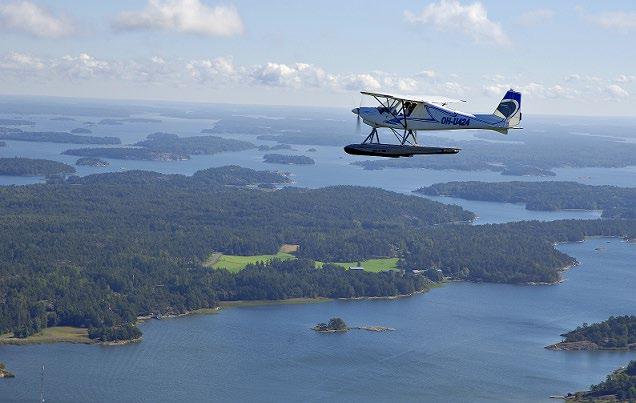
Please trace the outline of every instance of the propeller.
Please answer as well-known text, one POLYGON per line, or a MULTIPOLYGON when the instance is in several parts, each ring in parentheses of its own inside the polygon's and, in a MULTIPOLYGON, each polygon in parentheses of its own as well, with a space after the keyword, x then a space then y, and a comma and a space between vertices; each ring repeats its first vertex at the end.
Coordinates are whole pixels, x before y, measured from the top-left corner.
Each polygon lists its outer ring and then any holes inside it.
POLYGON ((361 133, 361 124, 360 109, 362 102, 362 97, 360 100, 360 106, 357 108, 355 108, 351 111, 356 114, 357 118, 356 127, 356 133, 359 134, 361 133))

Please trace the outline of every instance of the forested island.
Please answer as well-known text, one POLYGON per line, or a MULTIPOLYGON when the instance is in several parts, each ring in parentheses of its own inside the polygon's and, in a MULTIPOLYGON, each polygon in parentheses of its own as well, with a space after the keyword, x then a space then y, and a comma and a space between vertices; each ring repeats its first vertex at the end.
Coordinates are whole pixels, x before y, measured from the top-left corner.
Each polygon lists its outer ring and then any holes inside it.
POLYGON ((132 147, 85 148, 67 150, 62 154, 98 158, 106 158, 128 160, 177 161, 190 159, 190 155, 212 154, 229 151, 241 151, 256 148, 254 144, 243 141, 212 136, 180 137, 174 134, 164 133, 154 133, 147 136, 147 139, 139 142, 132 147))
POLYGON ((544 169, 533 166, 517 165, 511 165, 513 166, 508 166, 501 171, 501 175, 508 176, 536 176, 551 177, 556 176, 556 173, 547 169, 544 169))
POLYGON ((272 154, 265 154, 263 157, 264 162, 268 163, 272 163, 288 165, 312 165, 316 163, 312 158, 302 155, 294 155, 272 154))
POLYGON ((630 316, 624 316, 612 317, 602 322, 589 325, 585 323, 574 330, 561 335, 564 339, 564 341, 545 347, 552 350, 595 350, 636 349, 636 316, 632 315, 630 316))
POLYGON ((266 145, 262 145, 258 147, 259 152, 260 151, 268 151, 287 150, 293 150, 293 149, 290 145, 286 144, 278 144, 272 146, 266 145))
POLYGON ((241 151, 256 148, 254 144, 240 140, 228 139, 216 136, 203 136, 181 137, 175 134, 165 133, 158 132, 148 135, 146 140, 136 143, 136 146, 143 147, 153 151, 162 152, 170 152, 182 154, 195 155, 205 154, 208 155, 222 152, 233 151, 241 151))
POLYGON ((334 318, 331 318, 328 323, 319 323, 312 329, 318 332, 344 332, 349 330, 349 328, 343 319, 338 317, 334 318))
POLYGON ((94 158, 104 158, 126 160, 168 161, 177 161, 190 159, 189 155, 180 153, 155 151, 147 148, 135 147, 101 147, 97 148, 68 149, 61 154, 94 158))
POLYGON ((83 158, 79 158, 74 165, 83 166, 104 167, 106 167, 110 165, 107 161, 102 160, 98 158, 85 157, 81 157, 83 158))
POLYGON ((15 176, 41 176, 67 174, 75 173, 75 168, 69 165, 60 162, 42 159, 34 159, 17 157, 15 158, 0 158, 0 175, 15 176))
POLYGON ((100 120, 97 124, 102 125, 121 125, 124 123, 161 123, 163 120, 152 118, 116 118, 118 119, 110 118, 100 120))
POLYGON ((527 210, 533 210, 552 211, 566 209, 603 210, 602 217, 607 218, 623 218, 632 219, 636 218, 636 188, 623 188, 612 186, 597 186, 587 185, 575 182, 560 182, 556 181, 540 182, 518 182, 498 182, 494 183, 478 182, 457 182, 443 183, 417 189, 416 193, 435 196, 448 196, 472 200, 515 203, 525 203, 527 210))
POLYGON ((591 403, 596 402, 621 402, 630 403, 636 401, 636 361, 630 361, 626 367, 617 370, 608 375, 605 381, 591 386, 589 391, 583 392, 570 393, 564 398, 569 402, 591 403))
MULTIPOLYGON (((517 142, 509 141, 492 142, 479 140, 457 141, 451 142, 446 138, 427 137, 428 144, 453 146, 463 149, 458 155, 420 158, 380 159, 359 161, 352 163, 367 169, 404 168, 424 168, 437 170, 452 169, 469 171, 484 170, 499 172, 505 175, 555 176, 552 169, 567 167, 623 167, 636 165, 636 144, 597 136, 582 136, 561 132, 555 133, 551 131, 546 133, 534 133, 530 136, 519 136, 517 142)), ((492 139, 498 139, 494 133, 488 133, 483 136, 492 139)), ((278 139, 287 143, 292 142, 284 137, 278 139)))
POLYGON ((104 137, 77 135, 66 132, 26 132, 19 129, 13 129, 9 131, 0 131, 0 139, 36 142, 68 143, 73 144, 97 144, 108 145, 121 144, 121 139, 114 137, 104 137))
POLYGON ((62 183, 0 188, 0 291, 8 303, 0 305, 0 333, 12 332, 22 338, 49 326, 76 326, 91 329, 89 333, 105 339, 138 334, 130 330, 139 315, 180 313, 217 306, 220 301, 329 297, 336 298, 397 296, 425 290, 433 283, 426 273, 442 273, 444 277, 462 280, 520 283, 550 283, 560 280, 560 270, 576 261, 555 249, 553 243, 580 240, 589 235, 636 236, 635 220, 575 220, 472 226, 455 223, 471 221, 475 215, 457 206, 444 205, 427 199, 371 188, 340 185, 321 189, 284 188, 272 192, 249 187, 269 180, 289 180, 284 175, 233 167, 203 170, 190 177, 139 171, 73 177, 62 183), (294 254, 298 259, 250 265, 237 273, 207 267, 203 264, 213 250, 229 255, 263 255, 276 253, 283 244, 301 245, 294 254), (316 269, 315 259, 324 262, 360 261, 376 257, 398 257, 401 271, 373 273, 326 264, 316 269))

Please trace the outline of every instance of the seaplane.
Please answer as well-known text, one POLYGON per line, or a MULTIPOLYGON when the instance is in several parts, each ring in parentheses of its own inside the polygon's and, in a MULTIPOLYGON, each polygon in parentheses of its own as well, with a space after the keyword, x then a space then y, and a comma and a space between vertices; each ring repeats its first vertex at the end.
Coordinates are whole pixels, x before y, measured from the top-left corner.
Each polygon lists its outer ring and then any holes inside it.
POLYGON ((361 144, 349 144, 343 149, 347 154, 397 158, 418 155, 443 154, 457 154, 461 149, 452 147, 439 147, 419 146, 416 132, 422 131, 479 129, 480 130, 493 130, 506 135, 510 129, 521 129, 519 125, 522 117, 521 108, 521 93, 510 89, 506 93, 493 113, 481 114, 472 114, 458 111, 450 107, 451 104, 466 102, 462 100, 457 100, 444 97, 424 97, 404 96, 365 91, 360 93, 372 97, 381 105, 377 107, 359 107, 352 110, 358 119, 358 128, 361 121, 371 127, 371 132, 361 144), (396 137, 399 144, 380 143, 378 132, 381 128, 389 129, 396 137))

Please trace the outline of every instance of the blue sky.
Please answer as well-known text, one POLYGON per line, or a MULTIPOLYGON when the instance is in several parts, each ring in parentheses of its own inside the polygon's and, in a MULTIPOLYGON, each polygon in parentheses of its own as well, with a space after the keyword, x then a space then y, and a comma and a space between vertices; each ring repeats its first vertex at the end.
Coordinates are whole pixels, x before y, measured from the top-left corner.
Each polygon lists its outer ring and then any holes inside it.
POLYGON ((0 92, 7 94, 52 95, 104 98, 182 100, 186 101, 349 106, 360 103, 359 90, 367 89, 403 93, 441 95, 468 99, 467 110, 491 110, 509 86, 523 91, 525 112, 579 115, 636 115, 636 1, 500 1, 445 0, 423 1, 242 1, 220 2, 209 0, 65 1, 0 1, 0 92))

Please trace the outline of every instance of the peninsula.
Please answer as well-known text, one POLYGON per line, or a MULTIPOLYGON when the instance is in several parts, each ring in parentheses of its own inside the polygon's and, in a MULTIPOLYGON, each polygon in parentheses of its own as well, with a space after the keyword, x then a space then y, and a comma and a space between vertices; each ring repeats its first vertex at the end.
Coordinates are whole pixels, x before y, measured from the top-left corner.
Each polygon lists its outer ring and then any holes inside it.
POLYGON ((623 350, 636 349, 636 315, 629 315, 614 317, 613 315, 605 321, 589 325, 585 323, 574 330, 560 335, 565 339, 561 342, 547 346, 546 349, 555 350, 563 350, 567 351, 578 350, 623 350))
POLYGON ((563 397, 567 402, 593 403, 594 402, 632 402, 636 401, 636 361, 630 361, 626 367, 617 369, 607 376, 606 380, 598 384, 592 385, 589 391, 582 392, 570 393, 563 397))
POLYGON ((42 159, 34 159, 17 157, 15 158, 0 158, 0 175, 15 176, 40 176, 66 174, 70 174, 75 173, 75 168, 69 165, 60 162, 42 159))

